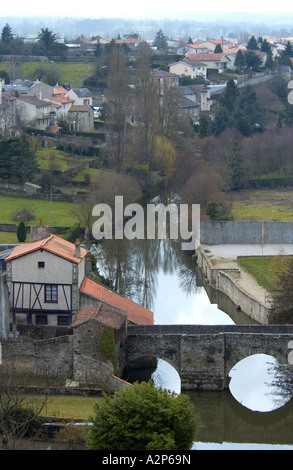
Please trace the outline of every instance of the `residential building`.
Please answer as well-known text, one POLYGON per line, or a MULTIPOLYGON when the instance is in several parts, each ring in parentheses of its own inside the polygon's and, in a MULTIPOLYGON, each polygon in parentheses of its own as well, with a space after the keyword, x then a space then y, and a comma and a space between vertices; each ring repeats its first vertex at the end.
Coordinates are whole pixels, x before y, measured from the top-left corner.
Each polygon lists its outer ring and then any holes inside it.
POLYGON ((92 106, 88 105, 77 105, 73 104, 69 109, 67 117, 69 122, 71 126, 71 130, 74 132, 88 132, 94 129, 94 111, 92 106))
POLYGON ((75 105, 79 105, 79 106, 83 105, 92 106, 93 95, 92 94, 87 88, 83 87, 81 88, 73 88, 68 91, 65 96, 66 96, 73 100, 75 105))
POLYGON ((11 317, 10 321, 18 327, 30 326, 67 327, 71 324, 74 316, 79 310, 79 289, 85 277, 85 259, 87 252, 78 242, 74 244, 48 232, 48 228, 41 225, 31 227, 31 242, 15 246, 13 250, 5 260, 6 264, 7 282, 9 293, 11 317))
POLYGON ((186 58, 186 60, 193 61, 198 61, 205 65, 207 71, 209 69, 214 69, 221 73, 225 72, 228 69, 234 67, 235 55, 232 53, 230 58, 228 54, 221 53, 221 54, 208 53, 206 54, 189 54, 186 58))
POLYGON ((19 119, 21 124, 35 127, 39 129, 45 129, 54 123, 54 110, 51 114, 51 104, 47 101, 41 100, 35 96, 25 95, 21 95, 16 98, 16 107, 19 119))
POLYGON ((187 58, 185 58, 185 59, 169 65, 169 71, 179 76, 189 76, 193 79, 198 77, 202 77, 206 80, 207 72, 207 66, 202 62, 198 60, 194 60, 187 58))
POLYGON ((57 121, 61 118, 66 117, 71 107, 74 103, 74 100, 69 98, 68 96, 64 96, 63 94, 55 94, 57 95, 45 97, 44 100, 50 102, 56 113, 56 117, 57 121))
POLYGON ((0 136, 6 137, 7 136, 11 136, 15 135, 17 131, 16 114, 16 98, 9 93, 3 92, 1 90, 1 84, 0 87, 0 136))
POLYGON ((53 92, 54 87, 39 81, 40 80, 33 81, 25 79, 16 79, 9 84, 5 85, 4 90, 9 93, 13 93, 18 92, 18 94, 25 95, 35 96, 42 100, 44 96, 51 96, 53 92))
POLYGON ((167 71, 161 70, 156 70, 151 72, 150 76, 150 80, 155 84, 159 85, 161 87, 179 85, 179 77, 176 73, 172 73, 167 71))

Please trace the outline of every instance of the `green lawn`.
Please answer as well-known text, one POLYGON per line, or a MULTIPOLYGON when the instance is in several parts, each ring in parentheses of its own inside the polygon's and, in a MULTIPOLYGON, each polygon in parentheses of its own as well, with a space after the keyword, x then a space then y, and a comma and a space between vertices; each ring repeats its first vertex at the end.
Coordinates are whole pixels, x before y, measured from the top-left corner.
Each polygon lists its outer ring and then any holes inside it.
POLYGON ((43 225, 58 226, 71 226, 78 221, 74 213, 74 204, 67 202, 52 201, 52 203, 48 200, 43 200, 31 198, 26 198, 0 195, 0 206, 1 210, 0 215, 0 223, 9 223, 18 224, 13 219, 14 215, 23 209, 28 209, 36 218, 28 223, 30 225, 38 224, 41 218, 43 225))
POLYGON ((65 418, 74 419, 80 419, 86 421, 93 412, 94 404, 102 398, 86 397, 62 396, 54 396, 49 399, 47 404, 42 412, 42 415, 53 417, 65 418))
POLYGON ((59 150, 55 149, 39 149, 36 156, 36 160, 38 167, 42 170, 58 170, 62 171, 70 168, 77 164, 76 159, 67 155, 63 152, 59 150))
POLYGON ((243 268, 257 280, 258 284, 264 287, 273 294, 276 288, 276 275, 277 271, 281 266, 285 259, 281 256, 266 256, 264 257, 249 257, 243 258, 238 260, 239 265, 243 268))
MULTIPOLYGON (((53 66, 57 68, 61 71, 60 81, 64 83, 68 83, 72 86, 82 86, 84 79, 92 74, 93 68, 93 63, 77 63, 73 62, 55 63, 27 62, 19 65, 20 73, 21 77, 31 79, 32 75, 36 69, 43 68, 45 69, 53 66)), ((4 70, 9 71, 14 65, 10 62, 0 62, 0 70, 4 70)))
POLYGON ((268 221, 293 222, 293 192, 286 190, 260 190, 258 191, 242 191, 238 193, 229 194, 232 204, 231 212, 235 221, 268 221))

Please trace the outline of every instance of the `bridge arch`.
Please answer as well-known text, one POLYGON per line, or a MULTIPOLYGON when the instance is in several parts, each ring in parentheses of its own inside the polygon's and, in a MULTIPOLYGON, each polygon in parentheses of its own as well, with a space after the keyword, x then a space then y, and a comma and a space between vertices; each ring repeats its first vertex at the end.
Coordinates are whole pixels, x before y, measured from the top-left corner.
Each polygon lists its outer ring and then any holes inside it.
POLYGON ((292 398, 292 394, 288 390, 286 385, 283 390, 282 381, 287 382, 289 378, 282 374, 283 369, 279 370, 279 361, 271 355, 263 354, 253 354, 238 362, 229 373, 230 380, 229 385, 230 392, 237 401, 243 406, 253 411, 266 412, 270 412, 282 407, 292 398))
POLYGON ((254 354, 266 354, 274 357, 282 362, 288 361, 289 350, 288 345, 293 338, 293 327, 276 325, 277 326, 246 325, 242 326, 232 325, 223 326, 195 325, 156 325, 152 326, 134 326, 128 327, 126 352, 128 366, 147 357, 156 357, 164 359, 177 370, 181 379, 181 390, 221 390, 229 387, 229 372, 235 365, 243 359, 254 354))

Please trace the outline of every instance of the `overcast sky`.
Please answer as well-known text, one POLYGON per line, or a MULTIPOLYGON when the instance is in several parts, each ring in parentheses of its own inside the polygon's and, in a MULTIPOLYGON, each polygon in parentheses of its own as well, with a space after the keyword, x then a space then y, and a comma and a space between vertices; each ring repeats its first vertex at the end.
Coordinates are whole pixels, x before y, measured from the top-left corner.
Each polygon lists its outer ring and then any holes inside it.
MULTIPOLYGON (((46 16, 96 18, 106 17, 135 18, 152 18, 176 16, 181 19, 185 16, 188 20, 188 12, 207 12, 207 2, 183 2, 181 11, 178 7, 178 1, 173 4, 168 0, 150 0, 143 2, 135 0, 104 2, 99 2, 96 0, 88 0, 84 5, 80 2, 63 2, 59 0, 51 0, 48 4, 39 0, 29 0, 25 2, 22 0, 14 0, 13 3, 3 1, 1 5, 0 17, 23 16, 46 16)), ((227 0, 221 3, 217 0, 210 0, 208 3, 208 12, 212 13, 219 11, 219 4, 221 13, 226 12, 282 12, 293 12, 293 3, 281 2, 269 2, 266 0, 260 0, 256 3, 255 0, 245 0, 245 2, 239 2, 239 7, 234 0, 227 0)))

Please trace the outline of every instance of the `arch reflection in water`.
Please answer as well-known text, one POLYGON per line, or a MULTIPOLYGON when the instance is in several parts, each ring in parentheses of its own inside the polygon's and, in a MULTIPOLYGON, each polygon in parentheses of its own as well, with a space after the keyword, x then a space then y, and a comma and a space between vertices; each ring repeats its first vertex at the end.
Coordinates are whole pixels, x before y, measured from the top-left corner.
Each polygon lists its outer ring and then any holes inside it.
POLYGON ((287 403, 292 397, 292 390, 288 390, 288 387, 284 387, 284 384, 288 378, 288 369, 286 365, 280 364, 274 357, 264 354, 255 354, 244 359, 237 363, 229 373, 231 380, 229 386, 230 391, 234 398, 241 404, 252 411, 269 412, 281 407, 287 403))
POLYGON ((175 393, 180 394, 181 392, 181 380, 179 375, 175 368, 165 361, 161 359, 157 359, 157 367, 154 373, 152 374, 151 378, 155 385, 155 386, 160 387, 175 393))

